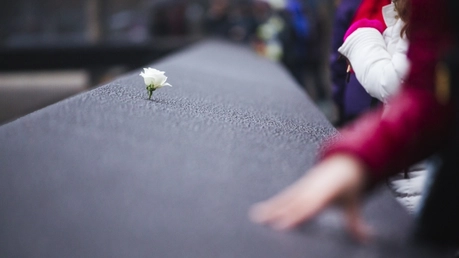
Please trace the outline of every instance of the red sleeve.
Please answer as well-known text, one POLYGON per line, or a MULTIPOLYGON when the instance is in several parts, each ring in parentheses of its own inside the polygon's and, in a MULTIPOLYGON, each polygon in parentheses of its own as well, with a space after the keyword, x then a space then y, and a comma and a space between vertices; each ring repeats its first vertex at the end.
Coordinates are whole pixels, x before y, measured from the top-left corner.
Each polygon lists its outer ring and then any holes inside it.
POLYGON ((376 19, 380 21, 384 24, 385 24, 382 14, 382 7, 391 3, 391 0, 362 0, 362 1, 354 17, 353 22, 364 18, 371 19, 376 19))
POLYGON ((452 102, 445 105, 440 103, 435 96, 435 67, 450 41, 450 35, 445 6, 446 1, 412 0, 411 33, 408 57, 411 63, 411 69, 400 93, 393 98, 382 115, 382 109, 371 112, 363 116, 354 123, 342 129, 339 138, 325 143, 321 156, 323 158, 337 152, 344 152, 352 154, 361 159, 369 168, 371 179, 376 182, 388 176, 399 172, 408 166, 427 157, 443 145, 448 136, 452 121, 452 102))
POLYGON ((405 89, 392 102, 382 115, 382 109, 366 114, 354 124, 343 128, 340 137, 334 141, 330 141, 325 145, 323 157, 339 152, 347 152, 359 157, 369 168, 371 180, 376 182, 398 172, 416 162, 426 158, 443 145, 449 134, 452 113, 449 105, 440 104, 433 93, 427 90, 405 89))

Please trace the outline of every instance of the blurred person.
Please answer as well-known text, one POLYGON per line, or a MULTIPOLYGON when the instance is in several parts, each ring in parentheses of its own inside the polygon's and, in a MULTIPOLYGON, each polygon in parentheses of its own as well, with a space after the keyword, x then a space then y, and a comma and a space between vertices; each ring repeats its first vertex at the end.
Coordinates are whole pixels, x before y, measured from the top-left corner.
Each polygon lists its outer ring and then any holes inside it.
POLYGON ((331 17, 330 12, 331 7, 328 1, 304 0, 299 0, 302 4, 304 15, 309 22, 309 34, 307 44, 308 51, 306 69, 306 73, 307 83, 311 82, 314 86, 311 88, 307 87, 309 90, 314 100, 322 110, 326 113, 329 108, 330 96, 328 86, 326 82, 326 60, 328 55, 329 33, 330 28, 329 21, 331 17))
POLYGON ((205 22, 206 31, 208 35, 220 37, 233 41, 245 43, 249 43, 256 29, 256 21, 252 14, 251 5, 247 3, 231 3, 231 1, 225 0, 210 0, 210 4, 206 15, 205 22))
MULTIPOLYGON (((348 76, 355 75, 355 79, 369 95, 369 99, 364 95, 346 95, 353 104, 358 104, 359 98, 370 100, 369 105, 365 109, 359 110, 361 114, 370 108, 381 103, 386 105, 389 99, 400 90, 403 81, 409 69, 409 61, 406 55, 408 49, 410 25, 408 20, 410 13, 410 0, 397 0, 381 7, 381 0, 364 0, 359 7, 354 21, 345 33, 342 46, 337 49, 346 59, 348 63, 348 76), (380 9, 378 15, 374 14, 375 19, 366 18, 365 10, 376 10, 380 9), (379 20, 383 19, 384 23, 379 20)), ((403 170, 403 180, 391 180, 390 184, 398 196, 402 191, 406 194, 417 193, 411 198, 396 198, 412 211, 415 209, 418 204, 426 176, 429 161, 427 160, 403 170), (409 178, 409 174, 414 174, 416 178, 409 178)), ((359 94, 358 90, 346 93, 359 94)), ((351 84, 347 86, 359 86, 351 84)))
POLYGON ((150 34, 154 37, 183 36, 185 36, 188 32, 188 28, 186 24, 186 15, 185 15, 187 4, 186 6, 186 1, 180 0, 170 1, 160 2, 153 4, 151 10, 151 21, 149 26, 150 34))
POLYGON ((320 48, 317 22, 312 14, 314 10, 309 10, 307 5, 299 0, 254 0, 255 10, 263 10, 265 14, 257 16, 266 19, 258 25, 256 37, 253 43, 257 52, 273 60, 281 62, 287 69, 295 80, 304 90, 309 91, 310 96, 317 101, 322 101, 327 100, 327 92, 323 78, 322 68, 320 64, 320 48), (313 85, 312 92, 308 86, 308 78, 313 85))
POLYGON ((203 28, 204 13, 205 13, 203 4, 195 1, 193 1, 187 5, 185 13, 187 27, 190 34, 194 36, 200 36, 204 33, 203 28))
POLYGON ((228 38, 233 41, 245 43, 249 43, 252 37, 255 32, 258 25, 252 12, 252 8, 250 3, 240 3, 233 6, 230 13, 229 20, 229 25, 228 38))
POLYGON ((283 2, 267 0, 256 0, 253 2, 257 21, 254 38, 252 38, 252 45, 257 53, 269 59, 277 62, 281 62, 283 58, 285 49, 283 47, 282 40, 282 35, 286 29, 287 24, 284 18, 280 14, 280 10, 284 9, 283 2))
POLYGON ((385 25, 382 15, 382 6, 390 4, 391 0, 341 0, 338 4, 335 11, 332 32, 332 37, 330 59, 330 74, 332 86, 332 98, 337 108, 338 116, 335 126, 340 127, 351 121, 364 112, 380 104, 380 101, 368 94, 356 78, 354 73, 347 73, 347 62, 337 50, 344 42, 343 38, 347 30, 353 22, 364 18, 371 19, 376 19, 380 21, 385 25))
POLYGON ((382 12, 385 24, 377 19, 371 19, 365 18, 357 20, 349 27, 344 36, 344 43, 337 49, 349 62, 349 70, 354 73, 357 79, 369 95, 386 104, 390 98, 399 91, 401 84, 409 69, 409 61, 406 55, 408 47, 410 25, 408 19, 410 12, 410 0, 396 0, 389 4, 382 7, 381 12, 382 12))
POLYGON ((219 36, 226 36, 228 32, 229 28, 229 20, 230 0, 209 0, 209 7, 206 13, 205 20, 205 30, 207 34, 219 36))
MULTIPOLYGON (((458 162, 456 156, 452 151, 457 150, 459 134, 459 111, 457 87, 457 74, 452 72, 459 71, 458 30, 453 31, 449 16, 447 5, 448 1, 457 8, 455 0, 412 0, 412 12, 410 18, 410 43, 407 55, 412 65, 406 78, 402 84, 402 89, 388 100, 390 106, 376 108, 364 114, 352 123, 341 128, 337 137, 333 137, 324 142, 320 151, 319 162, 307 171, 303 177, 273 197, 254 205, 250 211, 250 217, 255 223, 265 224, 279 230, 291 229, 311 219, 327 207, 335 203, 340 203, 346 217, 348 230, 359 241, 369 241, 368 229, 360 215, 360 205, 363 198, 386 178, 411 165, 434 154, 446 152, 442 161, 451 166, 442 166, 435 177, 435 181, 442 175, 449 175, 440 187, 449 191, 450 196, 443 195, 443 203, 439 203, 440 199, 426 202, 419 216, 415 238, 418 241, 459 246, 459 228, 457 199, 450 199, 458 196, 457 184, 459 184, 457 169, 458 162), (453 66, 444 67, 443 57, 454 49, 453 66), (426 219, 425 214, 435 214, 434 219, 426 219), (429 205, 433 205, 437 210, 426 210, 429 205)), ((434 182, 431 192, 436 188, 434 182)))
POLYGON ((286 27, 281 35, 282 46, 284 50, 284 54, 281 61, 289 70, 297 82, 306 90, 306 76, 309 75, 314 79, 313 83, 318 86, 315 93, 321 99, 325 98, 325 92, 320 82, 317 78, 320 73, 307 73, 313 70, 313 66, 311 64, 314 60, 315 50, 313 45, 316 31, 315 32, 314 24, 306 11, 304 6, 301 1, 295 0, 286 0, 281 13, 282 17, 285 21, 286 27))
POLYGON ((326 18, 323 8, 324 3, 318 4, 314 1, 296 0, 285 0, 285 3, 282 14, 285 21, 288 26, 282 35, 283 41, 284 55, 282 61, 305 91, 307 91, 314 101, 319 104, 327 102, 329 98, 328 93, 324 79, 324 75, 322 50, 324 43, 324 36, 326 29, 323 23, 326 18))

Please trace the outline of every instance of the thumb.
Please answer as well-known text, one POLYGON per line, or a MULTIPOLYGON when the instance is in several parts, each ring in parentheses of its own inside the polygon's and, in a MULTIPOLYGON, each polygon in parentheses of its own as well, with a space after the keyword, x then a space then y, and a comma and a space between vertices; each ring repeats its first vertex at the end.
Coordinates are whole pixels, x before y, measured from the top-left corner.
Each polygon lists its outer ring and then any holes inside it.
POLYGON ((366 223, 362 217, 361 214, 359 202, 357 199, 352 199, 347 205, 345 212, 346 221, 348 229, 351 234, 358 242, 363 243, 367 243, 370 239, 371 229, 366 223))

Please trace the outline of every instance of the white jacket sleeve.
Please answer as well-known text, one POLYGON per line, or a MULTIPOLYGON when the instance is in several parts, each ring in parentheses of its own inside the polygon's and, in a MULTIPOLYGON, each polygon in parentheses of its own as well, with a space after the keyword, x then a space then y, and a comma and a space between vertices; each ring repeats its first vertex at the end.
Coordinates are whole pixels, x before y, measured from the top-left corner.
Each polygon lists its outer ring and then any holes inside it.
POLYGON ((387 102, 388 98, 398 92, 403 79, 407 72, 409 67, 409 62, 406 55, 408 47, 408 41, 404 39, 399 40, 392 55, 388 51, 384 38, 380 32, 373 28, 359 28, 349 36, 343 44, 338 50, 342 54, 347 57, 355 73, 358 80, 369 94, 385 103, 387 102))

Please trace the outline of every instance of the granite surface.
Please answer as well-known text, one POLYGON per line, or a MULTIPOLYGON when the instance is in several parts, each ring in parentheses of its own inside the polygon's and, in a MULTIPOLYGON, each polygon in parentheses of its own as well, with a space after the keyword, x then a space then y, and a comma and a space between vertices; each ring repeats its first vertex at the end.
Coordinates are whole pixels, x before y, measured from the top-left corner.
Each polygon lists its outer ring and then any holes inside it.
POLYGON ((365 202, 364 216, 375 231, 372 242, 366 245, 355 244, 344 232, 339 211, 331 208, 297 230, 281 233, 250 222, 247 215, 250 205, 271 196, 301 176, 313 163, 320 143, 337 132, 306 94, 280 65, 262 58, 245 46, 216 40, 202 41, 150 65, 165 72, 173 86, 157 90, 149 101, 139 69, 108 84, 74 96, 32 113, 0 127, 0 257, 284 257, 442 257, 431 250, 411 244, 409 234, 414 220, 385 187, 378 188, 365 202))

